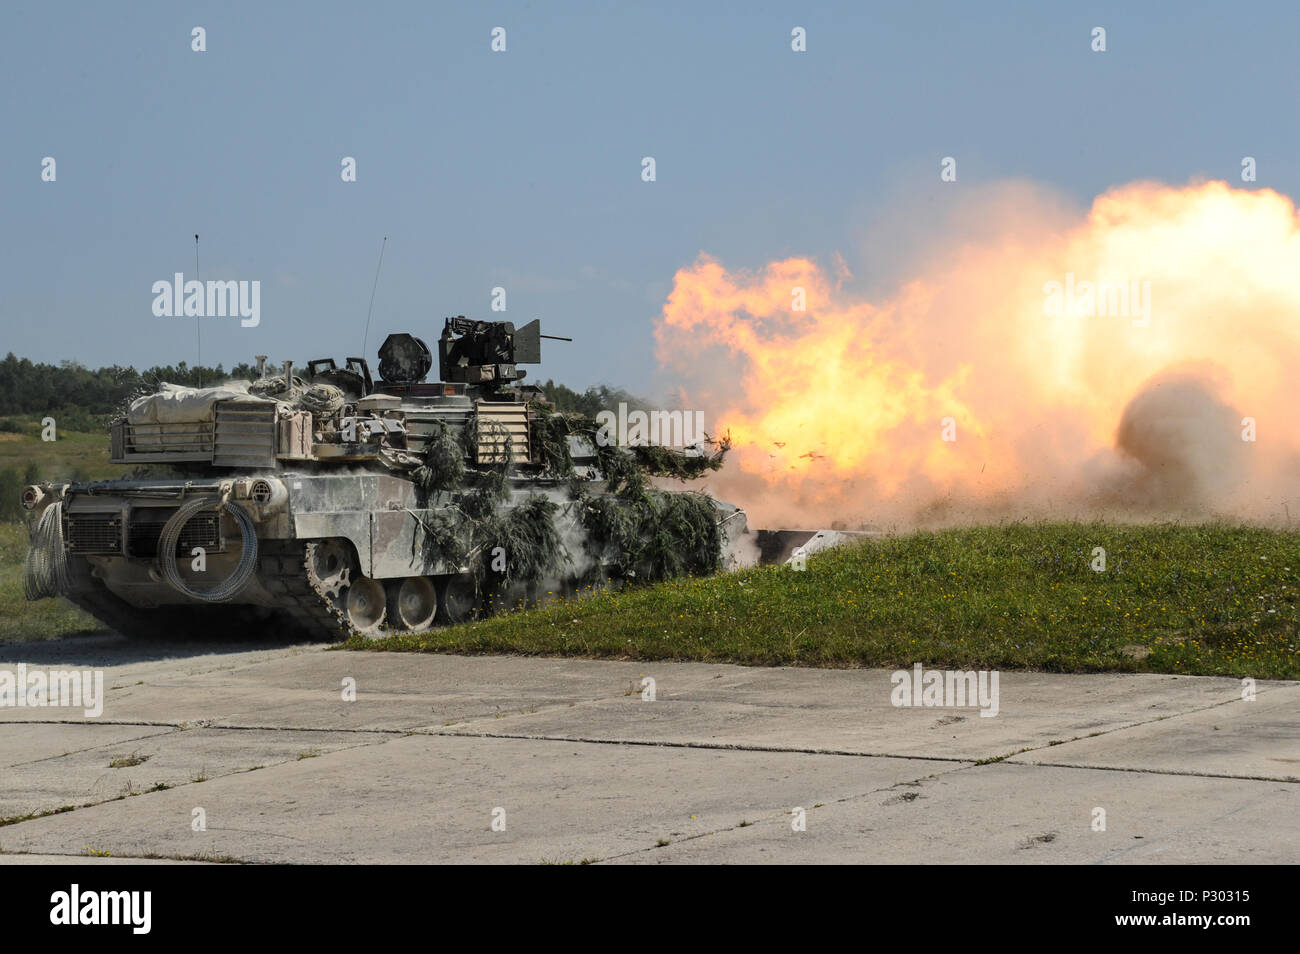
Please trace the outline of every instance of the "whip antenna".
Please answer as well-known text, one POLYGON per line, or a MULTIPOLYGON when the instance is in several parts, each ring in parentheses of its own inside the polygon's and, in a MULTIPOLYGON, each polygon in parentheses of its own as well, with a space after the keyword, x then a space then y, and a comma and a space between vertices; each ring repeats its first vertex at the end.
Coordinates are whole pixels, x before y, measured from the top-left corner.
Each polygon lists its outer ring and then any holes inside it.
POLYGON ((386 246, 387 237, 384 236, 377 268, 369 304, 361 354, 366 355, 366 347, 376 289, 382 267, 382 263, 386 246))
MULTIPOLYGON (((196 370, 198 377, 198 385, 202 387, 201 352, 201 322, 202 316, 201 314, 196 317, 196 337, 197 345, 196 370)), ((201 281, 199 273, 199 236, 196 232, 195 237, 195 257, 196 261, 195 276, 196 281, 201 281)))

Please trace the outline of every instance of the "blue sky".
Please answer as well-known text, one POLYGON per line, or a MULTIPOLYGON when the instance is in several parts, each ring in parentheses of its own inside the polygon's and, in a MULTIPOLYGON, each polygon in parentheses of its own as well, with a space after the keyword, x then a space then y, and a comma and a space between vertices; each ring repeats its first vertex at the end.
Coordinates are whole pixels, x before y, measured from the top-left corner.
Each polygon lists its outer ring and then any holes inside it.
POLYGON ((921 233, 943 218, 944 206, 1004 178, 1038 181, 1082 208, 1104 188, 1136 179, 1237 178, 1242 155, 1258 159, 1260 186, 1300 196, 1300 68, 1294 55, 1300 12, 1296 3, 476 3, 6 3, 0 13, 3 143, 0 153, 0 349, 39 359, 145 365, 195 359, 194 322, 153 316, 151 283, 194 268, 193 233, 200 233, 202 277, 262 281, 261 326, 214 318, 203 322, 203 362, 357 354, 382 237, 389 238, 367 351, 393 330, 436 339, 446 314, 542 321, 545 332, 575 336, 575 344, 548 343, 540 373, 579 387, 600 381, 653 391, 652 327, 675 272, 706 251, 734 270, 797 254, 828 264, 838 251, 863 283, 884 289, 908 276, 888 223, 901 207, 921 233), (958 157, 959 183, 939 185, 940 157, 958 157), (491 288, 507 288, 507 314, 489 312, 491 288), (1090 51, 1092 27, 1107 28, 1107 53, 1090 51), (340 181, 342 157, 356 157, 358 182, 340 181), (641 182, 641 157, 656 157, 657 182, 641 182), (807 53, 790 51, 792 27, 807 29, 807 53), (57 181, 41 182, 42 157, 56 158, 57 181), (507 52, 490 51, 494 26, 506 28, 507 52), (207 52, 191 51, 192 27, 206 29, 207 52))

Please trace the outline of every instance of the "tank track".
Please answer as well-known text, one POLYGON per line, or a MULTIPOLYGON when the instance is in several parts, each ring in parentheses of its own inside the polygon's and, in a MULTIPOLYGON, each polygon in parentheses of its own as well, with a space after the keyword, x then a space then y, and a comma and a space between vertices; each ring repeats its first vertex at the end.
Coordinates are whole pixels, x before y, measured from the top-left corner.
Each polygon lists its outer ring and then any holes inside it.
MULTIPOLYGON (((90 573, 90 566, 83 560, 75 560, 70 567, 73 586, 65 597, 111 629, 129 637, 154 641, 185 641, 199 639, 263 638, 269 635, 337 642, 357 633, 339 600, 347 591, 321 582, 313 568, 312 549, 321 541, 263 540, 259 546, 257 582, 274 600, 274 607, 249 604, 170 605, 144 610, 121 599, 90 573)), ((478 598, 466 618, 494 611, 492 598, 478 598)), ((388 620, 377 629, 363 635, 383 637, 393 633, 388 620)))
POLYGON ((72 586, 65 598, 109 628, 127 637, 155 641, 184 641, 209 638, 229 639, 243 632, 255 638, 287 623, 289 635, 336 642, 350 634, 342 610, 313 580, 306 556, 307 546, 301 541, 264 541, 260 547, 258 583, 277 600, 274 608, 245 604, 177 605, 145 610, 131 605, 108 589, 103 582, 91 575, 89 565, 79 560, 71 564, 72 586))
POLYGON ((63 595, 72 603, 111 629, 128 637, 152 641, 185 641, 195 639, 219 638, 228 640, 234 635, 248 631, 248 626, 263 623, 268 611, 252 606, 220 604, 204 607, 205 612, 198 614, 192 606, 171 606, 143 610, 124 601, 91 575, 85 561, 74 561, 70 568, 73 585, 71 590, 63 595))
POLYGON ((310 545, 300 541, 262 541, 259 556, 259 583, 277 600, 276 609, 289 618, 297 629, 305 635, 336 641, 352 634, 341 608, 326 592, 314 575, 308 555, 310 545))

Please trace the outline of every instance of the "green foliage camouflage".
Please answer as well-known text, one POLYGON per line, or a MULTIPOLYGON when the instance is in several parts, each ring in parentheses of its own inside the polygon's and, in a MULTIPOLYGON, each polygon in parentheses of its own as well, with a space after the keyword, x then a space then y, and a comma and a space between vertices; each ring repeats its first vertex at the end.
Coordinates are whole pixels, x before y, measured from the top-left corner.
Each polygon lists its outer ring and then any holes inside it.
POLYGON ((566 438, 575 437, 585 440, 595 450, 600 471, 606 478, 610 491, 637 483, 643 483, 646 476, 690 480, 719 469, 730 446, 729 438, 724 437, 713 442, 714 452, 697 456, 662 446, 642 446, 622 447, 597 440, 599 427, 594 419, 578 414, 554 411, 539 402, 529 405, 536 418, 539 435, 536 440, 540 460, 546 469, 560 477, 571 477, 575 469, 566 438))
POLYGON ((656 581, 682 575, 703 575, 715 572, 720 568, 723 542, 715 508, 706 495, 682 492, 669 492, 648 488, 643 483, 631 485, 612 495, 593 495, 582 501, 581 521, 588 534, 588 546, 593 555, 614 565, 620 573, 644 581, 656 581))
POLYGON ((662 491, 647 484, 650 476, 690 479, 720 466, 727 444, 719 441, 717 453, 695 458, 664 447, 624 448, 599 444, 595 420, 580 414, 556 411, 534 402, 533 450, 542 473, 567 482, 569 507, 536 494, 509 508, 509 478, 515 465, 507 431, 498 423, 487 421, 460 430, 458 437, 446 425, 439 425, 410 477, 422 491, 425 506, 436 508, 437 518, 422 522, 425 559, 468 566, 481 587, 491 583, 537 581, 575 563, 565 547, 556 523, 571 508, 586 534, 584 544, 591 558, 610 565, 618 574, 643 582, 717 571, 721 564, 723 540, 713 502, 703 494, 662 491), (595 449, 603 482, 578 480, 567 442, 570 437, 582 438, 595 449), (481 443, 503 448, 503 461, 467 468, 481 443), (493 552, 500 546, 507 555, 503 574, 492 570, 493 552))
POLYGON ((439 421, 431 435, 420 465, 411 472, 410 478, 425 495, 441 491, 451 491, 461 486, 465 472, 464 460, 465 452, 461 443, 454 437, 446 424, 439 421))
POLYGON ((490 582, 536 581, 557 571, 570 560, 554 521, 561 505, 536 494, 511 507, 505 506, 510 497, 509 478, 514 456, 504 426, 490 421, 461 429, 458 437, 443 422, 438 424, 417 467, 409 475, 422 492, 425 506, 436 508, 430 517, 421 521, 424 558, 457 566, 468 565, 480 589, 490 582), (476 469, 466 468, 465 457, 475 457, 480 440, 501 447, 505 460, 476 469), (503 571, 493 570, 494 551, 501 547, 506 555, 503 571))
POLYGON ((554 412, 541 403, 531 407, 538 420, 538 453, 546 469, 569 480, 570 493, 582 505, 580 521, 589 534, 588 546, 594 556, 613 564, 621 573, 645 580, 660 580, 684 574, 708 574, 716 571, 721 563, 723 541, 714 504, 703 494, 663 491, 648 486, 647 477, 692 479, 720 467, 730 444, 725 438, 715 443, 715 453, 691 457, 673 449, 656 446, 623 448, 598 441, 596 420, 578 414, 554 412), (605 495, 590 494, 582 482, 573 480, 574 464, 567 445, 570 436, 581 438, 595 449, 598 467, 605 479, 605 495))
POLYGON ((556 525, 556 517, 561 508, 559 504, 539 495, 532 495, 509 510, 492 509, 472 521, 471 550, 475 557, 472 567, 479 580, 492 576, 507 581, 535 581, 559 571, 564 564, 571 562, 556 525), (506 553, 505 570, 498 574, 491 569, 493 550, 499 546, 506 553))

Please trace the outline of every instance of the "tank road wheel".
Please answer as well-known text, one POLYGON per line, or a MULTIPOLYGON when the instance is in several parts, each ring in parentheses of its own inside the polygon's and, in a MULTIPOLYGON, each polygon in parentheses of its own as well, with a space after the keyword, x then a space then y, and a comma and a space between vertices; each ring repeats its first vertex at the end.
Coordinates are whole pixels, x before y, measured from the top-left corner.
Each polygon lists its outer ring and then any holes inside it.
POLYGON ((393 581, 389 584, 387 612, 390 629, 419 632, 432 628, 437 614, 438 602, 437 588, 429 577, 411 577, 398 581, 393 581))
POLYGON ((331 599, 337 599, 350 582, 351 576, 351 555, 345 542, 335 539, 307 543, 306 560, 311 581, 319 588, 323 595, 331 599))
POLYGON ((345 602, 345 616, 348 624, 352 631, 366 635, 375 635, 385 621, 386 600, 383 585, 378 581, 359 575, 348 587, 345 602))
POLYGON ((477 615, 479 599, 472 575, 467 574, 443 577, 439 582, 438 591, 439 602, 438 611, 439 620, 447 624, 457 624, 467 622, 477 615))

